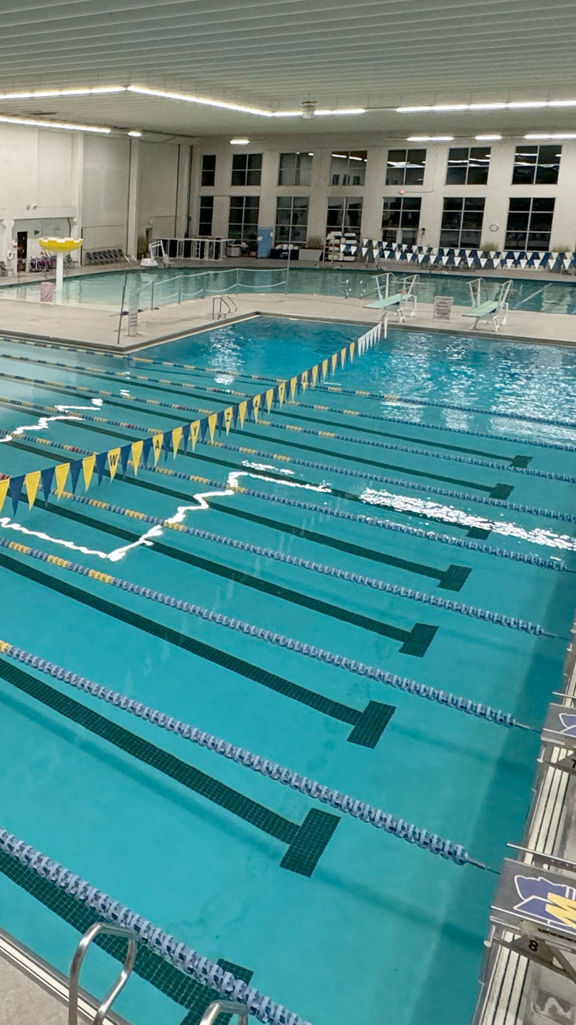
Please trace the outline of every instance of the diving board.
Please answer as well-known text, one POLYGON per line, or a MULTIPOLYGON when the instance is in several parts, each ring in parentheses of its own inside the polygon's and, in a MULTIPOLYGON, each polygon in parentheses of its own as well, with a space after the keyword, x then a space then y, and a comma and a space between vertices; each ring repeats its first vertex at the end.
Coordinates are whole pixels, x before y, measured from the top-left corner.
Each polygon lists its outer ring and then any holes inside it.
POLYGON ((474 319, 473 329, 477 327, 480 322, 487 322, 492 321, 495 333, 505 324, 509 308, 508 299, 512 281, 508 280, 501 283, 498 288, 495 295, 490 299, 482 301, 482 287, 485 283, 485 279, 475 279, 469 283, 472 304, 471 308, 465 311, 463 315, 474 319))
POLYGON ((384 327, 385 337, 387 332, 388 315, 390 311, 394 312, 399 323, 405 323, 407 316, 414 316, 417 306, 417 298, 415 290, 419 275, 404 275, 399 282, 399 290, 393 291, 394 287, 398 288, 395 280, 396 276, 391 273, 375 277, 378 293, 378 299, 368 304, 369 308, 379 309, 383 311, 382 320, 384 327))

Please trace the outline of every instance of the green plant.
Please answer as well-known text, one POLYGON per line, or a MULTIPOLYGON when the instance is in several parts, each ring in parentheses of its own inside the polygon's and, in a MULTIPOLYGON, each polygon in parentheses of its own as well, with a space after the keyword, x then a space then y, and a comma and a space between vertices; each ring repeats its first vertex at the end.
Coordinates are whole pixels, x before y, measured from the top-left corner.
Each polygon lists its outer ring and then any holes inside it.
POLYGON ((311 236, 307 239, 305 248, 310 249, 322 249, 324 245, 322 238, 318 236, 311 236))
POLYGON ((556 243, 551 247, 551 251, 559 253, 568 253, 573 251, 571 246, 563 243, 556 243))
POLYGON ((137 258, 142 259, 146 254, 148 250, 148 241, 146 235, 139 235, 137 242, 137 258))
POLYGON ((483 242, 480 246, 480 250, 484 252, 490 253, 499 251, 497 245, 492 242, 483 242))

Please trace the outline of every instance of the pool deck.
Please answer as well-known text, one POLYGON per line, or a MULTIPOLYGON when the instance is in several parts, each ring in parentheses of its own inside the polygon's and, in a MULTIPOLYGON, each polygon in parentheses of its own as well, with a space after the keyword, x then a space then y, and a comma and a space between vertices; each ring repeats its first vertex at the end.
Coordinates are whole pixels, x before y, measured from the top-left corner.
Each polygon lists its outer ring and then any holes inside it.
MULTIPOLYGON (((213 315, 213 297, 191 300, 141 312, 138 316, 137 335, 129 337, 127 317, 123 316, 120 334, 118 312, 109 308, 42 304, 16 300, 0 300, 0 334, 17 334, 86 346, 120 350, 129 350, 201 330, 243 317, 259 314, 351 322, 358 323, 360 329, 379 322, 380 312, 367 306, 365 299, 318 295, 251 293, 233 295, 237 310, 226 319, 215 322, 213 315)), ((454 306, 449 321, 434 319, 432 304, 419 304, 417 312, 403 327, 408 330, 434 330, 512 339, 576 345, 576 317, 571 314, 553 314, 511 310, 506 324, 497 335, 485 324, 475 331, 470 318, 464 316, 467 307, 454 306)), ((389 321, 390 327, 397 327, 395 319, 392 315, 389 321)))

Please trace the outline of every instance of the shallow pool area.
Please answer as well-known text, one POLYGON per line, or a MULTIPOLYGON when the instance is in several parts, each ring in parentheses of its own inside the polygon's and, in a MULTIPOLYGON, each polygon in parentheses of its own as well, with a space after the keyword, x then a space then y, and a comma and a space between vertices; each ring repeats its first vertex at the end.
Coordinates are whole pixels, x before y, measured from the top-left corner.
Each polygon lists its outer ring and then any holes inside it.
MULTIPOLYGON (((278 269, 217 268, 208 270, 180 268, 100 272, 67 277, 64 281, 63 304, 93 307, 128 308, 131 294, 135 296, 141 311, 218 294, 231 295, 264 293, 320 295, 372 299, 377 297, 375 276, 391 270, 401 275, 412 273, 414 269, 406 264, 393 268, 387 266, 380 270, 361 270, 344 266, 310 269, 281 263, 278 269)), ((546 313, 572 314, 576 312, 576 286, 571 282, 548 281, 514 278, 510 295, 510 309, 546 313)), ((436 295, 452 295, 456 305, 471 306, 469 286, 470 277, 452 272, 437 273, 424 270, 419 272, 417 294, 420 303, 431 303, 436 295)), ((0 286, 0 300, 11 299, 30 302, 40 302, 41 281, 32 281, 21 284, 0 286)), ((489 299, 504 279, 495 277, 483 277, 483 292, 489 299)))
MULTIPOLYGON (((41 475, 32 508, 7 496, 0 512, 0 575, 5 601, 0 634, 0 744, 3 781, 2 826, 313 1025, 374 1025, 385 1013, 398 1025, 459 1025, 472 1014, 490 900, 507 843, 521 838, 544 711, 560 680, 575 598, 576 359, 571 348, 391 329, 388 336, 349 360, 359 325, 255 317, 126 354, 95 352, 10 337, 0 339, 0 473, 10 479, 68 464, 65 477, 41 475), (168 728, 73 680, 87 680, 199 731, 199 736, 168 728), (120 452, 142 440, 139 462, 95 462, 88 482, 81 462, 95 453, 120 452), (223 739, 280 768, 266 775, 206 736, 223 739), (325 787, 372 807, 363 817, 360 804, 329 803, 325 787), (214 436, 190 430, 214 412, 214 436), (182 427, 176 449, 154 440, 182 427), (291 785, 281 768, 308 779, 308 787, 291 785), (248 402, 243 424, 225 411, 248 402), (269 393, 256 412, 251 397, 269 393)), ((0 892, 4 927, 63 972, 81 933, 97 914, 0 852, 0 892)), ((196 1025, 210 992, 146 950, 116 1009, 137 1025, 196 1025)), ((68 300, 74 302, 119 302, 124 274, 68 279, 68 300)), ((324 288, 371 288, 371 274, 293 269, 290 288, 324 288)), ((86 962, 86 987, 101 993, 117 968, 114 943, 86 962)), ((172 272, 160 272, 155 288, 169 287, 172 272)))

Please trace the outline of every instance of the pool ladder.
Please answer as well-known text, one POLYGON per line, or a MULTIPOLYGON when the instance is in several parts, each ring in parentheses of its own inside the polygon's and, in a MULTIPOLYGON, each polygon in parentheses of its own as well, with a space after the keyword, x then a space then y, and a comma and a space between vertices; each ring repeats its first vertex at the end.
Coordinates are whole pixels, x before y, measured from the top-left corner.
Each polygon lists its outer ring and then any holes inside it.
MULTIPOLYGON (((126 927, 105 922, 99 922, 92 925, 80 939, 73 956, 70 969, 69 980, 68 1025, 79 1025, 79 978, 82 965, 89 946, 98 936, 115 936, 125 938, 127 942, 127 948, 121 971, 109 991, 96 1009, 90 1025, 104 1025, 107 1015, 116 999, 124 988, 133 971, 138 948, 138 939, 135 933, 126 927)), ((229 1014, 237 1016, 238 1025, 248 1025, 249 1017, 246 1006, 234 1001, 218 1000, 211 1003, 206 1009, 198 1025, 213 1025, 220 1014, 229 1014)))
POLYGON ((237 312, 237 305, 231 296, 219 294, 213 297, 212 308, 212 320, 218 320, 222 319, 229 313, 233 313, 237 312))

